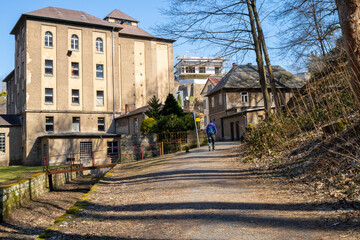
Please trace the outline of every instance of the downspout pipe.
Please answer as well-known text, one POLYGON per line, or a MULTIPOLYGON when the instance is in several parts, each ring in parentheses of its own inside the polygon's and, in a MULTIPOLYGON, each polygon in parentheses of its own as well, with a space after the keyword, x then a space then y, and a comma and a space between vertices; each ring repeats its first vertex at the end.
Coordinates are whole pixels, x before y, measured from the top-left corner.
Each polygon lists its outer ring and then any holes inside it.
POLYGON ((114 60, 114 31, 115 27, 113 27, 112 32, 112 76, 113 92, 113 117, 114 129, 114 133, 116 133, 116 127, 115 110, 115 77, 114 60))

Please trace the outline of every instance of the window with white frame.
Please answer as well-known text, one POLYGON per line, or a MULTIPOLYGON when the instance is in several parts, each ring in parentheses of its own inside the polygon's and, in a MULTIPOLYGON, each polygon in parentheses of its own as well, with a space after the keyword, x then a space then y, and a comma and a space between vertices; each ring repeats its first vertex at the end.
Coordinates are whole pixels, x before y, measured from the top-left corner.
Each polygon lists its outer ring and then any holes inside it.
POLYGON ((241 92, 241 99, 242 103, 247 103, 249 99, 248 98, 248 92, 241 92))
POLYGON ((105 118, 101 117, 99 117, 98 120, 98 131, 105 131, 105 118))
POLYGON ((79 39, 77 35, 73 34, 71 37, 71 50, 79 50, 79 39))
POLYGON ((203 104, 204 109, 206 109, 207 105, 206 103, 206 99, 204 99, 203 104))
POLYGON ((206 67, 199 67, 199 73, 206 73, 206 67))
POLYGON ((6 148, 5 143, 5 133, 0 133, 0 152, 3 153, 5 152, 5 146, 6 148))
POLYGON ((104 77, 103 68, 103 64, 96 64, 96 78, 102 78, 104 77))
POLYGON ((72 62, 71 65, 71 76, 74 77, 79 77, 79 63, 77 62, 72 62))
POLYGON ((72 122, 72 131, 75 132, 80 132, 80 117, 73 117, 72 122))
POLYGON ((53 102, 53 88, 45 88, 45 103, 52 104, 53 102))
POLYGON ((92 157, 92 142, 80 142, 80 159, 91 159, 92 157))
POLYGON ((79 94, 79 90, 77 89, 72 89, 72 104, 79 104, 79 96, 80 98, 79 94))
POLYGON ((53 132, 54 130, 54 117, 45 117, 45 121, 46 119, 45 124, 46 128, 46 132, 53 132))
POLYGON ((48 30, 45 34, 45 47, 53 47, 53 36, 51 32, 49 31, 48 30))
POLYGON ((193 66, 190 66, 186 67, 186 73, 195 73, 195 67, 193 66))
POLYGON ((45 60, 45 74, 48 75, 53 75, 53 60, 45 60))
POLYGON ((96 52, 101 53, 103 52, 103 41, 100 37, 96 39, 96 52))
POLYGON ((97 100, 96 104, 99 105, 104 105, 104 91, 97 91, 96 95, 97 93, 97 100))

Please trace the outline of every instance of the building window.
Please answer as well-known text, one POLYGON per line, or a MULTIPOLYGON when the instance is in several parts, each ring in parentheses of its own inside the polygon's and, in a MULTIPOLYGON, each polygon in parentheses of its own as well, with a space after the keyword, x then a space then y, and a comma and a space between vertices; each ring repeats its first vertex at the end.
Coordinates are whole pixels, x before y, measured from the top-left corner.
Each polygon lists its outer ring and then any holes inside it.
POLYGON ((0 133, 0 152, 3 153, 5 152, 5 133, 0 133))
POLYGON ((206 107, 206 99, 205 101, 204 99, 203 104, 204 109, 206 109, 207 105, 206 107))
POLYGON ((215 67, 215 74, 220 74, 221 73, 220 68, 221 67, 215 67))
POLYGON ((47 31, 45 34, 45 47, 53 47, 53 36, 51 32, 47 31))
POLYGON ((221 93, 217 96, 219 96, 219 105, 222 105, 222 94, 221 93))
POLYGON ((46 126, 46 132, 53 132, 54 130, 54 117, 46 117, 46 124, 45 122, 46 126))
POLYGON ((186 73, 195 73, 195 67, 186 67, 186 73))
POLYGON ((71 37, 71 49, 74 50, 79 50, 79 39, 77 35, 73 34, 71 37))
POLYGON ((105 131, 105 119, 103 118, 98 118, 98 131, 105 131))
POLYGON ((248 101, 248 92, 241 92, 241 99, 242 103, 247 103, 248 101))
POLYGON ((199 67, 199 73, 206 73, 206 68, 204 67, 199 67))
POLYGON ((45 88, 45 103, 53 103, 53 88, 45 88))
POLYGON ((53 60, 45 60, 45 74, 48 75, 53 75, 53 60))
POLYGON ((107 156, 111 158, 112 162, 113 161, 117 159, 118 159, 119 155, 119 146, 118 141, 108 141, 107 144, 107 156))
POLYGON ((207 116, 204 116, 204 126, 207 126, 207 116))
POLYGON ((103 73, 103 65, 101 64, 96 64, 96 78, 103 78, 104 74, 103 73))
POLYGON ((96 41, 96 52, 102 53, 103 51, 103 40, 101 38, 97 38, 96 41))
POLYGON ((210 97, 209 100, 211 103, 211 105, 212 108, 216 105, 214 104, 215 100, 214 102, 215 98, 214 97, 210 97))
POLYGON ((212 86, 210 85, 208 85, 207 93, 208 91, 208 93, 212 90, 212 86))
POLYGON ((71 65, 71 76, 74 77, 79 77, 79 63, 75 62, 72 62, 71 65))
POLYGON ((72 131, 75 132, 80 132, 80 117, 73 117, 72 124, 72 131))
POLYGON ((91 159, 92 157, 92 142, 80 142, 80 159, 91 159))
POLYGON ((137 133, 138 131, 138 119, 136 118, 134 118, 134 133, 137 133))
POLYGON ((185 69, 187 69, 185 67, 181 67, 181 73, 185 73, 185 69))
POLYGON ((79 104, 79 90, 77 89, 73 89, 72 92, 72 104, 79 104))
POLYGON ((102 91, 97 91, 97 103, 95 104, 100 105, 104 105, 104 92, 102 91))

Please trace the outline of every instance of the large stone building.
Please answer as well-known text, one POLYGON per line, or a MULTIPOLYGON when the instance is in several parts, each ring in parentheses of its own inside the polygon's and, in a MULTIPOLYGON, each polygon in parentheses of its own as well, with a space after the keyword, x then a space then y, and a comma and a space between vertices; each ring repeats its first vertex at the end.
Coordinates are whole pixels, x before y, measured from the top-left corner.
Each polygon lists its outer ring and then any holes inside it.
POLYGON ((16 146, 23 156, 23 163, 30 165, 40 164, 44 156, 64 156, 51 159, 55 162, 64 161, 69 153, 79 153, 79 157, 84 158, 89 151, 104 151, 117 145, 117 139, 115 118, 123 113, 146 105, 148 100, 154 95, 164 102, 167 95, 174 92, 173 69, 173 40, 157 38, 138 27, 138 21, 116 9, 103 19, 101 19, 83 12, 53 7, 49 7, 23 14, 18 21, 11 32, 15 37, 15 69, 6 79, 8 96, 7 101, 7 114, 19 116, 22 124, 21 131, 22 135, 21 142, 14 142, 10 139, 10 145, 16 146))

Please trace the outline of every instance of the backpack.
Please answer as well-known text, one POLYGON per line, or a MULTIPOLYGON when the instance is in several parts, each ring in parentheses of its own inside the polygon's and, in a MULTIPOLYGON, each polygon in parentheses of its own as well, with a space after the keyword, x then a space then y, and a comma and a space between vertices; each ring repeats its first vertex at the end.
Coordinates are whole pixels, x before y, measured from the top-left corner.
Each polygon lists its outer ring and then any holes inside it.
POLYGON ((208 135, 214 135, 215 134, 214 127, 210 125, 208 128, 208 132, 207 130, 208 135))

